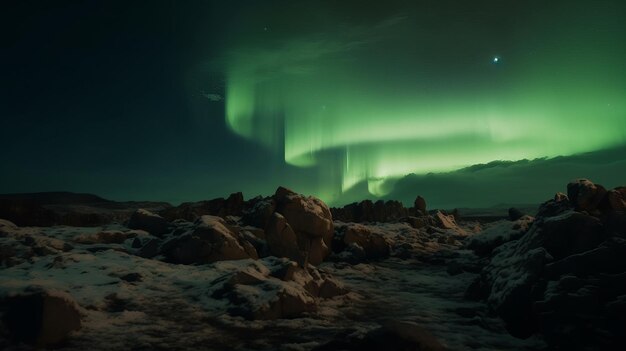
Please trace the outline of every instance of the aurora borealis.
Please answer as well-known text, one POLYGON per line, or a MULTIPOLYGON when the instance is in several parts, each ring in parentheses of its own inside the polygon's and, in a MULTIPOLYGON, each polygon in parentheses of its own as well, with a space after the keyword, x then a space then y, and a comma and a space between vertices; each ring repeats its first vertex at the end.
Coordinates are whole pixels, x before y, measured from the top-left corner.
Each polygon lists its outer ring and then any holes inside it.
POLYGON ((367 181, 370 194, 381 196, 393 189, 384 182, 413 173, 448 172, 475 164, 501 160, 515 160, 572 155, 622 145, 626 140, 626 84, 624 73, 625 32, 619 11, 611 12, 611 4, 601 3, 589 14, 587 4, 572 4, 566 9, 549 6, 544 10, 503 19, 496 2, 492 12, 479 6, 461 15, 417 5, 407 7, 397 14, 363 26, 329 26, 320 31, 273 36, 265 31, 252 43, 233 44, 224 63, 226 75, 226 119, 231 130, 279 153, 284 151, 284 160, 293 166, 339 169, 340 178, 334 186, 345 192, 361 181, 367 181), (570 17, 559 18, 558 13, 571 11, 570 17), (517 18, 519 24, 500 23, 517 18))
POLYGON ((533 177, 503 177, 501 171, 483 172, 483 184, 493 184, 504 202, 535 203, 552 194, 540 179, 589 177, 608 186, 619 186, 620 172, 626 170, 626 157, 615 151, 626 146, 626 3, 617 0, 585 1, 448 0, 367 2, 359 1, 227 1, 158 1, 150 4, 58 2, 44 5, 33 2, 15 3, 7 19, 9 38, 0 56, 4 73, 1 112, 7 132, 0 142, 0 156, 7 171, 0 174, 0 193, 60 190, 91 192, 115 199, 152 199, 176 202, 206 199, 242 190, 247 197, 270 193, 281 184, 337 204, 359 198, 398 197, 397 183, 411 195, 433 191, 432 205, 471 206, 480 202, 448 193, 475 184, 477 175, 463 171, 466 167, 498 161, 513 161, 565 157, 570 163, 529 161, 520 172, 533 173, 533 177), (421 180, 411 188, 404 179, 410 174, 421 180), (507 189, 536 187, 537 192, 513 192, 507 189), (598 159, 593 162, 576 155, 591 152, 598 159), (431 174, 442 182, 422 183, 431 174))

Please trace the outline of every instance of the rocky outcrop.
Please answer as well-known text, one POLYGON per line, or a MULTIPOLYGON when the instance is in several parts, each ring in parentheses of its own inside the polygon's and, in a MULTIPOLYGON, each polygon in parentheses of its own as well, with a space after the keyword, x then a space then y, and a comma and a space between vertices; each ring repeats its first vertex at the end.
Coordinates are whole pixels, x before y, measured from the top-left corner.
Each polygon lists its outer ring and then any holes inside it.
POLYGON ((297 263, 285 258, 268 257, 262 260, 252 262, 244 268, 220 278, 214 282, 212 297, 220 299, 226 299, 232 303, 229 312, 234 315, 256 320, 278 319, 299 317, 316 311, 319 299, 325 299, 348 293, 346 289, 335 279, 311 266, 306 269, 302 268, 297 263))
POLYGON ((345 252, 344 254, 349 261, 358 262, 364 260, 374 260, 389 257, 391 252, 391 243, 381 234, 372 231, 367 227, 363 225, 354 223, 350 223, 339 226, 335 240, 334 248, 337 253, 345 252))
POLYGON ((539 332, 551 346, 563 349, 584 349, 590 347, 604 349, 622 349, 625 345, 626 319, 622 314, 614 312, 623 308, 626 294, 626 267, 623 258, 626 253, 626 216, 619 206, 608 205, 611 194, 620 193, 620 188, 608 192, 601 186, 586 180, 576 180, 568 185, 568 197, 559 194, 542 205, 533 224, 519 239, 506 242, 494 249, 489 263, 482 270, 479 278, 467 289, 466 297, 486 299, 489 307, 507 323, 507 328, 514 336, 526 337, 539 332))
POLYGON ((417 196, 414 202, 414 209, 419 212, 416 213, 418 214, 425 215, 428 213, 427 210, 426 203, 425 199, 421 196, 417 196))
POLYGON ((317 198, 303 196, 283 187, 279 187, 271 199, 259 199, 254 206, 245 213, 242 221, 247 224, 254 225, 264 225, 264 235, 270 255, 290 258, 305 267, 310 263, 314 265, 320 264, 330 253, 330 247, 334 236, 333 221, 330 210, 326 204, 317 198))
POLYGON ((40 290, 35 289, 34 291, 27 291, 18 295, 7 296, 0 299, 0 309, 4 310, 2 320, 11 338, 17 341, 32 344, 38 347, 49 347, 58 345, 67 339, 70 333, 81 328, 81 316, 80 309, 71 296, 63 292, 40 290))
POLYGON ((595 184, 589 180, 585 179, 578 179, 571 182, 567 186, 567 194, 571 203, 577 211, 582 211, 593 212, 597 210, 603 201, 607 191, 603 186, 595 184))
POLYGON ((213 216, 205 215, 196 220, 192 229, 185 233, 170 239, 161 246, 161 253, 170 261, 175 263, 190 264, 197 264, 208 263, 225 260, 235 260, 249 258, 259 258, 255 248, 237 232, 228 227, 226 223, 222 218, 213 216))
POLYGON ((158 236, 168 233, 170 231, 170 227, 169 222, 159 215, 153 213, 147 210, 143 209, 137 209, 131 216, 127 225, 128 228, 133 229, 144 230, 148 232, 153 235, 158 236))

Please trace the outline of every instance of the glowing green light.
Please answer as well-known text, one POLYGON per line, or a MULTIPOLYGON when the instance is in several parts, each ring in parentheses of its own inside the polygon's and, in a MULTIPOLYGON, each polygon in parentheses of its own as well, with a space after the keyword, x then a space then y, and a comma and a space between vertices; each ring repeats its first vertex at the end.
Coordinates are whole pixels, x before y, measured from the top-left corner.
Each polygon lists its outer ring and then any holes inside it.
MULTIPOLYGON (((569 55, 567 46, 543 60, 507 73, 506 80, 498 80, 503 71, 512 66, 513 60, 507 58, 507 67, 485 72, 494 76, 451 80, 448 85, 433 86, 432 82, 445 75, 445 68, 432 72, 420 66, 421 54, 417 51, 405 73, 393 67, 394 56, 373 57, 365 52, 382 44, 363 40, 344 43, 340 40, 288 41, 269 50, 235 48, 227 73, 226 118, 229 127, 238 134, 284 154, 286 163, 301 167, 317 166, 340 175, 335 184, 328 184, 319 193, 327 195, 344 192, 365 179, 371 193, 380 197, 389 191, 389 180, 413 173, 443 172, 490 161, 559 156, 602 149, 626 142, 626 83, 609 65, 592 65, 583 57, 569 55), (393 81, 381 72, 398 71, 393 81), (456 84, 463 84, 463 89, 457 89, 456 84)), ((501 64, 501 57, 494 56, 491 63, 501 64)), ((577 48, 578 43, 570 43, 569 52, 577 48)), ((600 54, 611 55, 608 46, 600 54)))

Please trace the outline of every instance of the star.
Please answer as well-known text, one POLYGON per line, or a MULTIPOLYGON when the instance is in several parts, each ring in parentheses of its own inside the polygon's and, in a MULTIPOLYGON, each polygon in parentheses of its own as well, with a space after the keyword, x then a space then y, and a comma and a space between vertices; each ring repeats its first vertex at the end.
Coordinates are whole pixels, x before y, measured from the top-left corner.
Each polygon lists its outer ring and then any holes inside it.
POLYGON ((492 60, 492 61, 494 64, 498 64, 500 61, 500 57, 498 56, 494 56, 492 60))

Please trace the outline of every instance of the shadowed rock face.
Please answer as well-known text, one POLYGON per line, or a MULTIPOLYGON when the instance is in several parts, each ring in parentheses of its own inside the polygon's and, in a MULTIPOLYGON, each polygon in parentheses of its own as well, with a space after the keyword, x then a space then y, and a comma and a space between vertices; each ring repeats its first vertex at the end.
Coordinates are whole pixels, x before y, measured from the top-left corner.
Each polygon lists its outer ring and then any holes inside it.
POLYGON ((163 254, 172 262, 185 264, 204 263, 208 263, 226 260, 235 260, 249 258, 258 258, 258 255, 253 245, 247 241, 238 233, 228 228, 226 224, 222 218, 213 216, 206 215, 197 220, 194 224, 194 228, 188 232, 172 239, 163 244, 161 249, 163 254))
POLYGON ((515 236, 510 236, 510 240, 495 248, 488 264, 482 271, 480 276, 468 289, 466 296, 476 298, 485 298, 492 309, 507 322, 509 331, 516 336, 524 338, 538 332, 553 346, 577 349, 588 347, 598 347, 604 349, 615 349, 626 345, 626 316, 611 311, 624 311, 626 291, 626 265, 624 259, 626 252, 626 215, 617 201, 617 205, 610 204, 610 198, 620 197, 622 187, 607 192, 603 187, 583 178, 568 184, 568 197, 559 194, 542 205, 532 226, 517 241, 515 236))
POLYGON ((159 211, 172 206, 163 202, 118 202, 104 199, 92 194, 82 194, 66 192, 49 192, 47 193, 17 194, 8 194, 0 195, 0 218, 8 219, 20 226, 47 226, 58 225, 81 226, 98 226, 115 222, 123 223, 127 221, 135 210, 142 208, 152 211, 159 211))
POLYGON ((68 294, 50 291, 39 291, 5 298, 2 304, 8 306, 3 318, 10 335, 16 340, 33 344, 39 347, 55 346, 65 341, 70 333, 81 328, 81 316, 78 306, 68 294))

